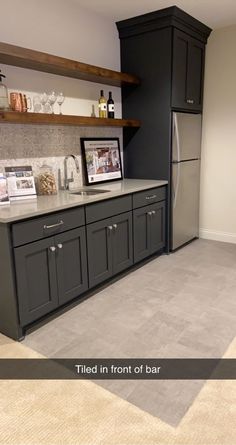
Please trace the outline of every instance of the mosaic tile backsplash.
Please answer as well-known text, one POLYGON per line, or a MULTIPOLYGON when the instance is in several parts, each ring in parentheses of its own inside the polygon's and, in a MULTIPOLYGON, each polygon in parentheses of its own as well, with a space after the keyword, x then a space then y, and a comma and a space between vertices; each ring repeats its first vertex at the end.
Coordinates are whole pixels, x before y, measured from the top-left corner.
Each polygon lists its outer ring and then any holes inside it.
POLYGON ((1 124, 0 129, 0 171, 4 171, 4 166, 27 165, 32 165, 34 176, 38 176, 39 168, 45 163, 53 167, 56 180, 58 180, 58 170, 60 167, 63 176, 63 165, 64 157, 69 154, 73 154, 77 156, 80 164, 80 174, 77 173, 72 159, 68 161, 68 172, 73 172, 74 180, 73 187, 79 186, 83 185, 83 180, 81 160, 80 137, 119 137, 122 148, 122 129, 118 129, 109 127, 103 128, 99 128, 67 126, 31 125, 7 124, 1 124))

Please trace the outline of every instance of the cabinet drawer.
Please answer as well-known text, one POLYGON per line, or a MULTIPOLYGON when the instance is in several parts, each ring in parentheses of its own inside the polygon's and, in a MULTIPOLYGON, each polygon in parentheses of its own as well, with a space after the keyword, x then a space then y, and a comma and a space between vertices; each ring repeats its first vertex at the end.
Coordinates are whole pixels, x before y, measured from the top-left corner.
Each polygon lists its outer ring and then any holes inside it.
POLYGON ((155 188, 136 193, 133 196, 133 208, 136 208, 151 204, 160 201, 165 200, 166 196, 166 188, 165 186, 163 187, 155 188))
POLYGON ((84 207, 77 208, 56 213, 42 217, 36 218, 32 220, 14 224, 12 228, 13 244, 15 246, 19 246, 34 241, 45 238, 49 236, 75 228, 81 226, 85 224, 84 207))
POLYGON ((86 223, 92 223, 96 221, 111 217, 111 216, 126 212, 132 209, 132 201, 131 194, 127 196, 118 198, 114 198, 109 200, 103 201, 93 204, 86 206, 85 210, 86 218, 86 223))

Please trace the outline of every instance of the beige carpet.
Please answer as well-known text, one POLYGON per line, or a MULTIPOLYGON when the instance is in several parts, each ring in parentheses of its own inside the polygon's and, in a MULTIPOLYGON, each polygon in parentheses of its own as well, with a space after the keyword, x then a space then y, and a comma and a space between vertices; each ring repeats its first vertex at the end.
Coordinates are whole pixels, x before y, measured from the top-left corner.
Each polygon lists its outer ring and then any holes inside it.
MULTIPOLYGON (((89 381, 0 381, 0 444, 25 445, 167 445, 236 445, 236 381, 208 381, 200 392, 193 404, 176 429, 172 427, 89 381)), ((0 357, 19 358, 40 357, 37 353, 22 345, 0 335, 0 357)), ((236 357, 236 337, 228 349, 225 357, 236 357)))

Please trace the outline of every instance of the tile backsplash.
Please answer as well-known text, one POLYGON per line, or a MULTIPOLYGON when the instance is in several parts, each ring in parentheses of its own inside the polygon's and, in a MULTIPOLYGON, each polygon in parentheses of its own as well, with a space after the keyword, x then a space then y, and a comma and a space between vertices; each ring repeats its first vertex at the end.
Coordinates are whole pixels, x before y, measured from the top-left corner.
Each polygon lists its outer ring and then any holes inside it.
POLYGON ((109 127, 103 128, 87 127, 65 126, 35 125, 5 124, 0 124, 0 171, 4 171, 4 166, 27 165, 32 165, 34 176, 37 176, 39 169, 43 163, 52 166, 57 181, 58 179, 58 168, 61 168, 63 175, 63 161, 65 156, 69 154, 73 154, 77 156, 80 164, 80 174, 77 174, 73 160, 68 160, 68 172, 73 172, 74 180, 73 186, 81 186, 83 182, 82 175, 80 137, 119 137, 122 149, 122 129, 109 127))

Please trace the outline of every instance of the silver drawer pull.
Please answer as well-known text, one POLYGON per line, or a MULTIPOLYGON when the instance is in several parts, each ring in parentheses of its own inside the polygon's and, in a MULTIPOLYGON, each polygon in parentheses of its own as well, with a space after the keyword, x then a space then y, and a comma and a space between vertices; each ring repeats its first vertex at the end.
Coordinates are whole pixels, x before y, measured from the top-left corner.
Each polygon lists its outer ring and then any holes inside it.
POLYGON ((155 209, 154 211, 153 209, 152 214, 155 215, 156 213, 155 209))
POLYGON ((152 215, 152 211, 147 212, 148 215, 151 216, 152 215))
POLYGON ((187 99, 187 103, 192 104, 194 104, 194 100, 192 99, 187 99))
POLYGON ((117 224, 113 224, 113 227, 116 231, 117 227, 117 224))
POLYGON ((107 229, 110 231, 112 231, 113 227, 110 225, 106 227, 108 228, 107 229))
POLYGON ((57 247, 60 249, 64 248, 62 247, 64 246, 60 243, 56 245, 58 246, 57 247))
POLYGON ((54 246, 50 246, 49 248, 51 252, 55 252, 56 251, 56 247, 54 246))
POLYGON ((147 201, 148 200, 156 198, 157 196, 155 193, 154 195, 146 196, 147 201))
POLYGON ((47 230, 45 229, 50 229, 58 227, 64 224, 63 220, 61 220, 57 223, 52 225, 45 225, 44 224, 43 229, 47 230))

